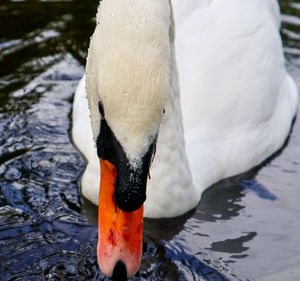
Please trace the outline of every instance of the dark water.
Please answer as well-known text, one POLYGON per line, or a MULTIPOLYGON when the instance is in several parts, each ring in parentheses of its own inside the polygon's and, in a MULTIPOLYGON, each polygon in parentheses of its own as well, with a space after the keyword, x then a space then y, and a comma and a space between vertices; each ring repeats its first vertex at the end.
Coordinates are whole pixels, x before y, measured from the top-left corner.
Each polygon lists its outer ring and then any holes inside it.
MULTIPOLYGON (((93 30, 97 1, 73 1, 39 2, 35 1, 11 2, 1 1, 0 6, 0 280, 99 280, 104 279, 97 266, 95 251, 97 240, 97 228, 92 219, 97 211, 81 198, 79 188, 80 177, 86 162, 74 147, 70 138, 72 98, 79 79, 83 73, 88 42, 93 30)), ((166 220, 146 220, 144 234, 144 252, 141 270, 132 280, 300 280, 300 124, 296 122, 287 146, 275 159, 248 173, 216 184, 205 192, 197 210, 179 218, 166 220)), ((286 1, 280 2, 283 15, 282 35, 284 40, 288 68, 300 87, 300 1, 286 1)))

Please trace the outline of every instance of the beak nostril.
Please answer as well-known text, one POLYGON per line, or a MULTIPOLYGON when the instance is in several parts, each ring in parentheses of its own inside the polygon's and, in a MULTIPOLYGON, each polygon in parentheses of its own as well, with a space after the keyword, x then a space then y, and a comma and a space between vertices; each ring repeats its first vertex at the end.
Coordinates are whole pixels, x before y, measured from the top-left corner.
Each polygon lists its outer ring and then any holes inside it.
POLYGON ((114 268, 113 273, 111 279, 115 281, 123 281, 127 280, 127 271, 126 266, 123 261, 119 260, 118 260, 114 268))

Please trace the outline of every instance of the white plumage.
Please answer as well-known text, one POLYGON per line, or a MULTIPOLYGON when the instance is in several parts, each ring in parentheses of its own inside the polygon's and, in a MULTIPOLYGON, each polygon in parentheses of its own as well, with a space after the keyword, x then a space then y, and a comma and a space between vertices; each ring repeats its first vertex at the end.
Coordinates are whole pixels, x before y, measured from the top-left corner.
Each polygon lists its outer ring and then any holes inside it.
MULTIPOLYGON (((99 23, 93 37, 101 42, 101 20, 111 24, 115 22, 121 26, 131 25, 131 32, 139 32, 137 39, 146 30, 135 28, 135 24, 145 24, 165 27, 168 22, 167 15, 171 13, 171 32, 167 36, 166 54, 153 61, 152 69, 166 69, 161 74, 169 76, 158 82, 160 87, 167 80, 169 85, 165 113, 159 131, 156 155, 150 171, 151 178, 148 182, 144 212, 147 217, 167 217, 179 215, 196 206, 204 189, 221 179, 244 172, 259 164, 282 146, 289 132, 292 120, 296 113, 298 98, 296 85, 285 69, 282 45, 279 33, 280 21, 278 3, 274 0, 171 0, 171 11, 167 0, 102 0, 98 14, 99 23), (159 58, 166 59, 169 50, 171 58, 168 67, 159 67, 159 58), (133 13, 138 20, 132 20, 133 13)), ((85 78, 82 78, 75 95, 73 113, 73 138, 75 143, 87 158, 88 164, 82 180, 82 194, 96 205, 98 201, 100 168, 93 139, 85 88, 85 78)), ((105 52, 105 59, 110 59, 111 37, 120 39, 118 44, 127 48, 137 49, 138 40, 130 42, 122 33, 122 29, 114 29, 114 35, 105 34, 105 43, 92 43, 93 49, 89 51, 89 61, 97 62, 102 61, 97 56, 103 56, 103 52, 98 53, 100 44, 108 46, 105 52)), ((101 79, 96 63, 88 63, 88 71, 95 73, 90 88, 101 79)), ((110 125, 115 128, 116 135, 123 136, 124 124, 113 117, 110 125)), ((95 102, 91 107, 98 107, 99 91, 95 90, 92 98, 95 102)), ((153 127, 147 134, 152 136, 159 118, 149 120, 153 127)), ((126 81, 115 81, 116 89, 121 82, 123 94, 126 81)), ((99 122, 92 111, 92 122, 96 128, 99 122)), ((151 44, 155 45, 160 35, 151 37, 151 44)), ((135 123, 139 110, 129 121, 135 123)), ((120 143, 124 143, 131 137, 129 133, 120 143)), ((126 57, 122 56, 122 65, 128 63, 126 57)), ((160 47, 152 52, 159 52, 165 47, 160 47)), ((153 75, 153 71, 148 71, 144 75, 153 75)), ((127 81, 131 85, 141 81, 127 81)), ((128 155, 136 153, 128 148, 128 155)), ((141 53, 130 51, 130 56, 141 53)), ((108 99, 109 104, 112 100, 116 103, 119 99, 108 99)), ((120 62, 118 58, 114 62, 115 67, 120 62)), ((165 97, 158 96, 162 103, 165 97)))

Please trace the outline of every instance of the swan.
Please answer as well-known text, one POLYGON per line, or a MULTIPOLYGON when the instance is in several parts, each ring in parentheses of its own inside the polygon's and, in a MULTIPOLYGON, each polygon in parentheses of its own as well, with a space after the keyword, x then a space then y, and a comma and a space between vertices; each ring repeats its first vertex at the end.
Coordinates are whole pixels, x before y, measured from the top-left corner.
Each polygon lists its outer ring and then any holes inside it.
POLYGON ((142 254, 142 234, 143 216, 154 218, 178 216, 197 206, 203 190, 221 179, 242 173, 259 164, 281 147, 288 135, 297 110, 298 94, 295 83, 285 69, 282 42, 279 34, 280 16, 277 0, 102 0, 96 16, 97 24, 90 43, 85 74, 79 84, 74 97, 72 135, 75 144, 85 156, 88 162, 82 180, 82 194, 93 203, 99 205, 97 257, 101 271, 110 278, 117 271, 128 277, 133 276, 139 267, 142 254))

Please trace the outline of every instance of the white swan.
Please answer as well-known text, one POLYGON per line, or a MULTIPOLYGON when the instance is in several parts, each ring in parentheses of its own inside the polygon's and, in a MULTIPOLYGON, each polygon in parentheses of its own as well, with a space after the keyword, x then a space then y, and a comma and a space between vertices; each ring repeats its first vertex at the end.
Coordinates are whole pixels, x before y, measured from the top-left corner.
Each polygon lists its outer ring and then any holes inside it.
MULTIPOLYGON (((94 141, 99 140, 100 126, 107 126, 120 147, 129 170, 128 177, 135 177, 134 171, 140 175, 144 160, 148 162, 157 135, 156 153, 150 171, 151 180, 147 182, 147 199, 144 205, 144 216, 155 218, 177 216, 195 207, 199 201, 203 190, 218 180, 244 172, 259 164, 282 146, 290 130, 292 120, 296 114, 298 95, 295 83, 285 70, 282 44, 279 33, 280 19, 278 3, 274 0, 102 0, 97 16, 97 26, 91 41, 87 65, 87 78, 83 77, 75 94, 73 113, 73 140, 89 161, 82 179, 82 194, 92 202, 98 204, 100 173, 99 162, 94 141), (89 110, 86 94, 89 100, 89 110)), ((114 261, 107 266, 102 264, 98 255, 100 267, 104 273, 111 277, 116 262, 121 259, 126 265, 128 277, 138 269, 115 252, 109 256, 114 261)), ((117 205, 126 211, 126 204, 117 198, 117 205)), ((100 149, 100 156, 109 154, 100 149)), ((140 206, 143 198, 137 204, 132 210, 140 206)), ((98 144, 98 148, 109 144, 98 144)))

